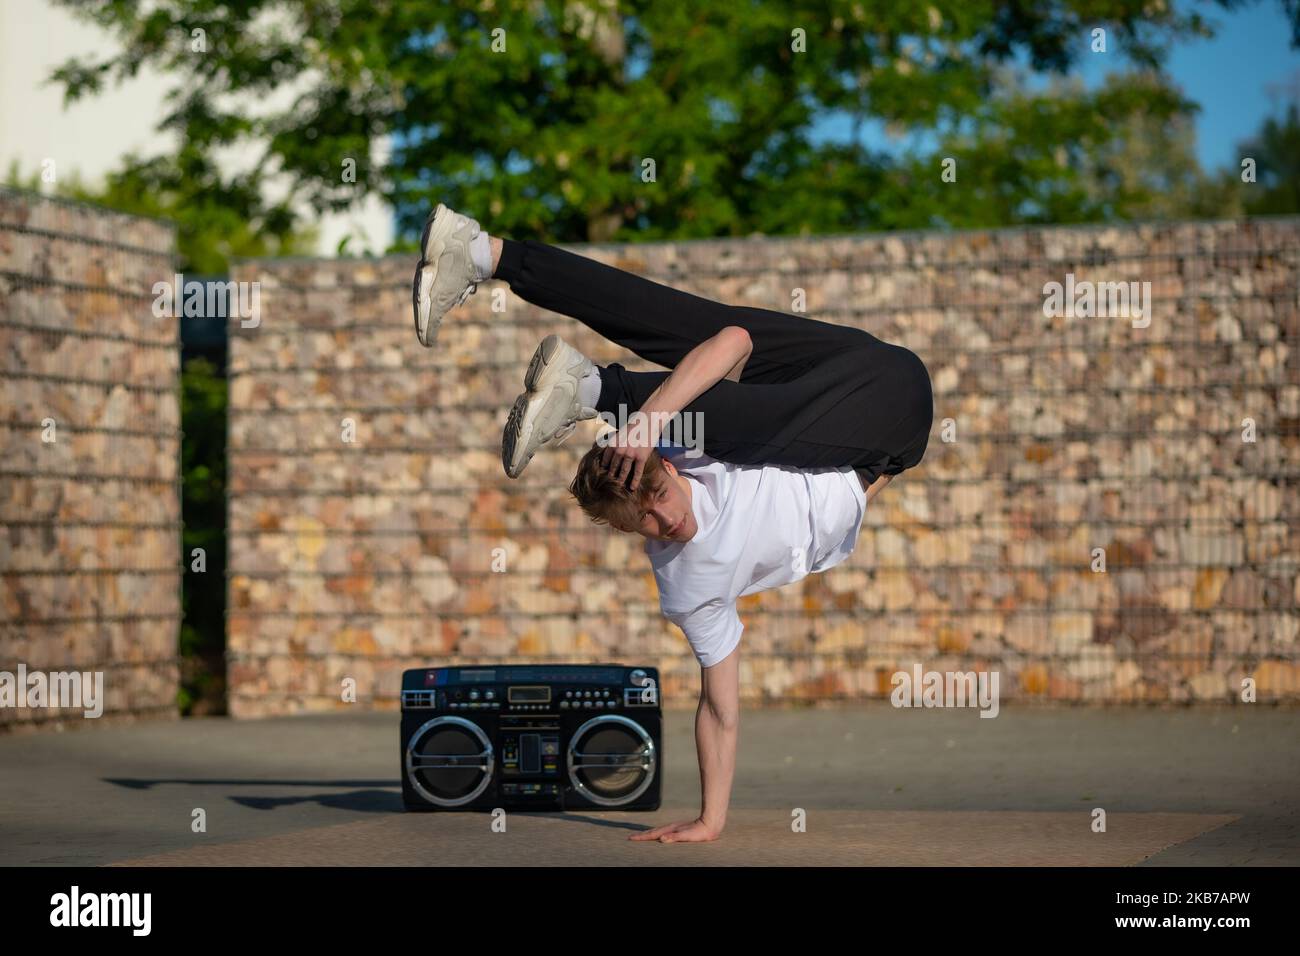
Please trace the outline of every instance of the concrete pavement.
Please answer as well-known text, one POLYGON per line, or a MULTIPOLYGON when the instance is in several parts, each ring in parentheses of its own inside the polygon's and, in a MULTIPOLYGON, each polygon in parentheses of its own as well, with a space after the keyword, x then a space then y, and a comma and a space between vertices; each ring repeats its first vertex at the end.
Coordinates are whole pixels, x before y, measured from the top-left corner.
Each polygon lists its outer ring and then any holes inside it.
POLYGON ((698 846, 629 843, 625 837, 636 829, 693 816, 699 805, 691 710, 666 712, 664 809, 655 813, 509 813, 505 833, 493 833, 486 813, 410 814, 402 812, 397 777, 397 713, 346 713, 239 722, 221 719, 108 726, 66 732, 0 737, 0 865, 348 865, 547 864, 1108 865, 1300 865, 1300 711, 1258 707, 1186 709, 1048 708, 1004 706, 997 719, 981 719, 970 710, 897 710, 884 703, 822 709, 746 711, 731 816, 720 842, 698 846), (1107 811, 1106 833, 1094 833, 1090 825, 1096 806, 1107 811), (791 832, 794 808, 806 810, 807 831, 791 832), (206 811, 207 833, 190 829, 196 807, 206 811))

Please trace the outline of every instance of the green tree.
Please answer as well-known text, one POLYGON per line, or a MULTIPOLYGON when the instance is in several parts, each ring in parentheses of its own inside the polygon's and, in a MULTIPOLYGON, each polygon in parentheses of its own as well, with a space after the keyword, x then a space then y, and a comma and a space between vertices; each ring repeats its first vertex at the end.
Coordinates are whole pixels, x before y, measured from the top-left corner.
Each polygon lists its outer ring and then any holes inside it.
POLYGON ((182 665, 179 705, 183 714, 209 714, 224 710, 226 463, 227 382, 207 359, 195 358, 185 362, 181 377, 181 409, 185 435, 181 455, 184 565, 183 586, 183 618, 179 642, 182 665), (203 548, 207 566, 202 574, 191 569, 195 548, 203 548))
MULTIPOLYGON (((404 245, 410 248, 429 203, 438 198, 482 216, 499 233, 557 241, 839 231, 936 224, 991 225, 1044 220, 1067 222, 1130 214, 1125 204, 1100 200, 1086 184, 1091 157, 1104 154, 1132 116, 1173 117, 1191 110, 1159 70, 1169 41, 1212 32, 1198 11, 1162 0, 907 3, 831 0, 794 3, 721 0, 499 0, 470 3, 409 0, 226 0, 58 0, 117 35, 121 54, 67 63, 54 73, 70 99, 91 95, 108 80, 131 75, 146 63, 178 81, 160 130, 178 135, 178 155, 148 162, 130 161, 121 172, 121 189, 134 196, 169 195, 175 206, 248 224, 251 234, 275 243, 293 231, 297 202, 319 215, 375 194, 396 208, 404 245), (1093 93, 1057 87, 1037 94, 998 87, 1004 68, 1019 64, 1041 76, 1070 77, 1085 56, 1119 57, 1123 52, 1142 80, 1093 93), (813 142, 812 126, 828 115, 926 137, 938 146, 899 158, 852 143, 813 142), (225 173, 212 159, 218 150, 253 143, 261 158, 247 174, 225 173), (957 184, 940 183, 940 161, 950 154, 959 160, 957 184), (1092 52, 1092 29, 1106 30, 1107 53, 1092 52), (279 202, 266 201, 272 182, 284 187, 279 202), (654 160, 654 182, 643 181, 646 160, 654 160)), ((1283 3, 1300 34, 1300 4, 1283 3)))
POLYGON ((1280 116, 1268 118, 1255 136, 1238 147, 1240 156, 1253 158, 1256 162, 1256 183, 1243 186, 1246 211, 1252 214, 1300 214, 1300 108, 1294 100, 1284 108, 1280 116))
MULTIPOLYGON (((1196 156, 1196 134, 1191 115, 1180 113, 1165 114, 1142 112, 1127 117, 1120 135, 1088 157, 1082 176, 1087 190, 1106 219, 1122 214, 1127 218, 1148 220, 1234 218, 1245 212, 1235 177, 1220 170, 1204 171, 1196 156)), ((1121 82, 1112 76, 1108 86, 1121 82)))
MULTIPOLYGON (((232 202, 229 188, 208 192, 179 186, 185 179, 174 166, 174 158, 156 158, 143 162, 130 155, 124 159, 122 168, 107 175, 102 185, 87 184, 77 172, 60 176, 54 192, 59 196, 95 204, 129 214, 167 219, 176 224, 178 267, 182 272, 210 275, 226 274, 230 258, 308 254, 315 250, 319 230, 309 224, 295 223, 282 210, 271 217, 254 214, 254 202, 246 192, 239 201, 232 202), (242 213, 254 215, 251 219, 240 218, 242 213)), ((5 184, 35 191, 43 191, 39 171, 24 175, 15 160, 6 172, 5 184)))

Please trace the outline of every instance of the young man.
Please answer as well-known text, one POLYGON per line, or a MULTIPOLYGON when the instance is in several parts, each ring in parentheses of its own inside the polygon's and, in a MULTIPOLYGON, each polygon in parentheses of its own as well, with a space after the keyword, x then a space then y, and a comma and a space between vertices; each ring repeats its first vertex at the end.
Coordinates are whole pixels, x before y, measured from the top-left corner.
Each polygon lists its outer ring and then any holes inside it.
POLYGON ((724 305, 665 286, 546 244, 490 238, 476 222, 439 205, 426 224, 413 294, 417 336, 430 347, 443 316, 489 277, 505 280, 516 294, 536 305, 568 315, 668 372, 630 372, 617 363, 601 368, 553 334, 535 352, 503 433, 503 466, 516 479, 539 448, 571 433, 578 421, 602 415, 624 424, 584 454, 570 489, 592 520, 644 536, 665 616, 682 629, 702 668, 702 689, 695 727, 704 805, 698 818, 635 835, 631 838, 691 843, 716 839, 725 824, 734 769, 739 713, 739 597, 790 583, 838 564, 852 552, 866 506, 885 483, 922 460, 934 416, 929 373, 916 354, 859 330, 762 309, 724 305), (665 423, 689 415, 703 449, 656 449, 665 423))

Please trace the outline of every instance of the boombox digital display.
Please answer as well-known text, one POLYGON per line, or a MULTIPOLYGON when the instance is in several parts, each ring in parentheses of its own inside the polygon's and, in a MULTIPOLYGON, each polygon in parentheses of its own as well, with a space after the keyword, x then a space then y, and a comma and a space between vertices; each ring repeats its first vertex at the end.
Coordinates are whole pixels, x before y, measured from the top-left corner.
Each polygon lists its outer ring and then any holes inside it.
POLYGON ((401 696, 401 768, 404 804, 408 810, 492 809, 496 808, 657 810, 660 804, 662 753, 662 716, 657 668, 608 664, 591 665, 520 665, 489 667, 434 667, 404 671, 401 696))

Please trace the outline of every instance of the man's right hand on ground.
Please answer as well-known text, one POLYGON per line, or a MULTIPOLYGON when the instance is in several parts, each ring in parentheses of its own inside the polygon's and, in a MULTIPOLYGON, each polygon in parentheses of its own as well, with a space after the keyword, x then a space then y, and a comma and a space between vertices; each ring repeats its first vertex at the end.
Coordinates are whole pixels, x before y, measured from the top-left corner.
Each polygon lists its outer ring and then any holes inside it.
POLYGON ((701 817, 692 820, 663 826, 644 832, 634 834, 628 838, 633 841, 648 841, 655 840, 665 843, 710 842, 718 839, 722 831, 722 827, 711 826, 705 823, 701 817))

